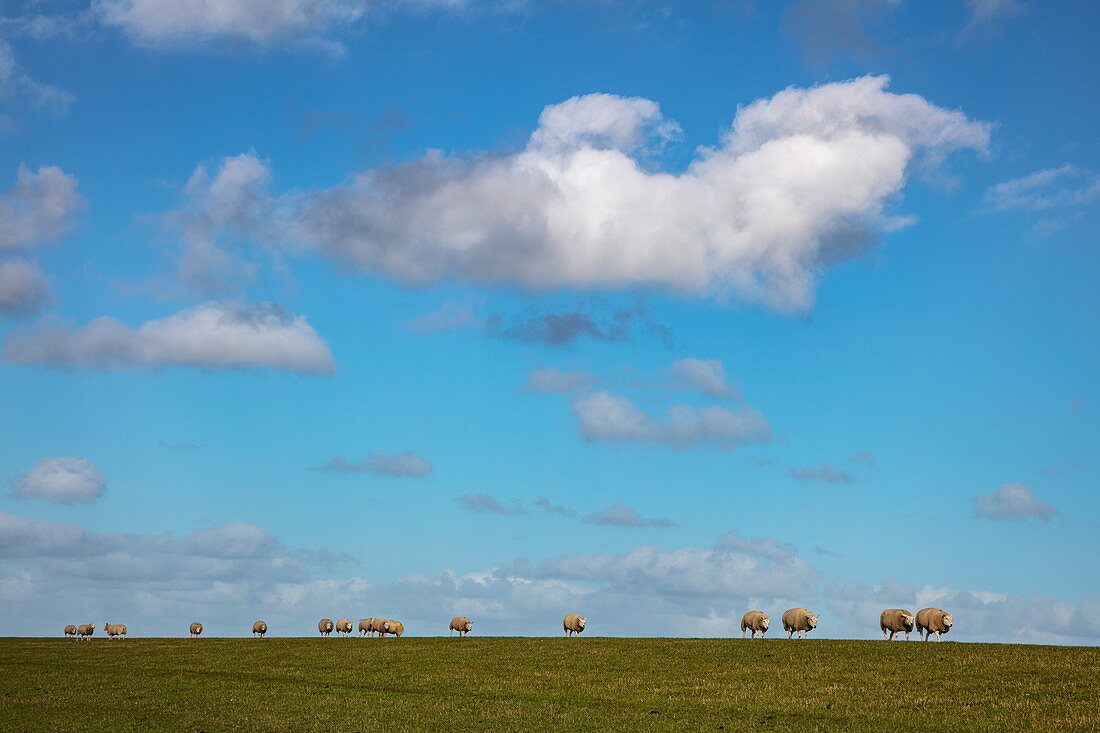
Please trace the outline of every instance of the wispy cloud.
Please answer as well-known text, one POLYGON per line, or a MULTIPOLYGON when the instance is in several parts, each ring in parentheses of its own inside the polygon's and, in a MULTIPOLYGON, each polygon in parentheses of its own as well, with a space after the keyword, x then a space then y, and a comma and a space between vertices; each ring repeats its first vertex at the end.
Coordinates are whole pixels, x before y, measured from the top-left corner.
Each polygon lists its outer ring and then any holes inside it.
POLYGON ((534 503, 534 505, 545 512, 558 514, 567 517, 575 517, 577 514, 576 510, 562 505, 554 504, 548 499, 544 497, 538 497, 534 503))
POLYGON ((793 469, 789 471, 791 477, 803 481, 817 481, 829 483, 849 483, 855 480, 854 476, 841 470, 837 469, 826 463, 822 463, 819 467, 808 467, 793 469))
POLYGON ((457 497, 454 501, 465 510, 477 513, 488 513, 509 516, 521 515, 526 513, 518 501, 503 503, 494 497, 484 493, 468 493, 457 497))
POLYGON ((356 462, 351 462, 342 457, 335 457, 311 470, 328 473, 365 473, 404 478, 414 478, 426 476, 433 470, 433 465, 429 460, 413 452, 405 452, 397 454, 375 454, 356 462))
POLYGON ((1026 10, 1026 5, 1020 0, 967 0, 967 8, 969 12, 969 18, 966 25, 959 34, 958 41, 961 44, 977 36, 993 34, 1000 25, 1009 19, 1022 15, 1026 10))
POLYGON ((583 518, 586 523, 603 526, 611 526, 641 528, 649 527, 654 528, 675 528, 680 526, 669 518, 661 518, 647 519, 641 516, 637 511, 626 505, 618 503, 599 511, 587 515, 583 518))

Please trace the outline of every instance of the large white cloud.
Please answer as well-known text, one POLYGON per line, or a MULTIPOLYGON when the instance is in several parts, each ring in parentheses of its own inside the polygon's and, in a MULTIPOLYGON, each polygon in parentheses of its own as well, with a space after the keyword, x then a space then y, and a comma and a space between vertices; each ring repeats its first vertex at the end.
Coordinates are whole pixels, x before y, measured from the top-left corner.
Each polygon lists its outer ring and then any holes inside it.
POLYGON ((889 213, 916 167, 931 168, 957 149, 987 150, 990 126, 934 105, 917 95, 889 93, 886 77, 865 77, 808 89, 791 88, 741 108, 715 148, 701 148, 686 169, 675 174, 658 170, 649 155, 679 132, 651 100, 593 93, 545 108, 524 149, 514 153, 450 157, 435 150, 412 162, 367 171, 329 189, 247 199, 250 207, 264 200, 263 226, 253 226, 252 239, 333 257, 363 272, 383 274, 409 284, 428 284, 451 278, 478 284, 504 283, 529 288, 615 289, 657 287, 699 297, 738 298, 794 312, 812 306, 817 279, 825 270, 874 246, 879 234, 912 222, 889 213))
POLYGON ((335 362, 327 344, 302 316, 292 315, 275 303, 205 303, 164 318, 148 321, 133 330, 110 316, 97 318, 82 328, 72 329, 47 322, 28 329, 12 332, 5 343, 5 358, 13 363, 100 368, 138 368, 153 369, 168 366, 245 369, 264 368, 323 374, 335 371, 335 362))
POLYGON ((85 208, 85 201, 77 192, 78 182, 76 178, 57 167, 44 166, 33 172, 24 165, 20 165, 15 185, 0 195, 0 251, 7 249, 26 248, 58 240, 69 233, 75 222, 75 216, 85 208))
POLYGON ((97 500, 104 494, 106 483, 102 474, 92 462, 83 458, 62 456, 42 459, 32 469, 18 478, 12 485, 11 494, 17 498, 36 498, 60 504, 91 503, 97 500))

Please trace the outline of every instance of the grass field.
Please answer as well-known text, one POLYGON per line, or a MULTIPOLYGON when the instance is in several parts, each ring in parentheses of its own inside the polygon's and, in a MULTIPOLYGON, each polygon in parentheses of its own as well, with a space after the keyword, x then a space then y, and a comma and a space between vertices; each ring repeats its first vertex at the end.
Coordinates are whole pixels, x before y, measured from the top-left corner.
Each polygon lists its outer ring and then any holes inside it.
POLYGON ((732 730, 750 728, 778 730, 995 730, 1028 729, 1096 730, 1100 725, 1100 648, 869 641, 562 638, 465 638, 377 639, 137 639, 83 642, 67 639, 0 639, 0 727, 4 730, 151 730, 208 731, 232 729, 281 730, 732 730))

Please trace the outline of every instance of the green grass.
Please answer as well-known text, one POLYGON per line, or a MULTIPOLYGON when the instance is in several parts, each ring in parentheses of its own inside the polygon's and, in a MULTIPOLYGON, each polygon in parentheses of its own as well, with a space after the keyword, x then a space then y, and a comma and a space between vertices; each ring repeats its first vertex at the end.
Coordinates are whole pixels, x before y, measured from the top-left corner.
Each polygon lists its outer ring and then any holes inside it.
POLYGON ((729 730, 751 728, 775 730, 991 730, 1030 729, 1095 730, 1100 723, 1100 648, 868 641, 707 640, 580 638, 467 638, 375 639, 137 639, 83 642, 67 639, 0 639, 0 730, 134 730, 209 731, 231 729, 280 730, 729 730))

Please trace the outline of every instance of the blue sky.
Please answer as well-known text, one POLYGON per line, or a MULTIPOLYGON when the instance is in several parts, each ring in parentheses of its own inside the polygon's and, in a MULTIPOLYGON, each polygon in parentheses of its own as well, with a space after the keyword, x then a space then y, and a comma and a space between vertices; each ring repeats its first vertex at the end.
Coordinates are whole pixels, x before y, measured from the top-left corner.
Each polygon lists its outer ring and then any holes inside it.
POLYGON ((804 606, 821 612, 820 636, 874 637, 881 608, 938 606, 954 612, 960 640, 1097 643, 1100 584, 1073 559, 1097 554, 1098 314, 1100 159, 1095 88, 1097 7, 1085 2, 854 0, 738 2, 226 0, 215 17, 182 0, 5 3, 0 35, 0 614, 50 636, 67 623, 122 620, 138 635, 182 635, 197 618, 214 634, 242 634, 260 617, 279 635, 307 635, 318 617, 401 617, 412 635, 440 634, 451 615, 470 615, 481 634, 554 634, 564 612, 586 612, 597 635, 735 635, 742 612, 804 606))

